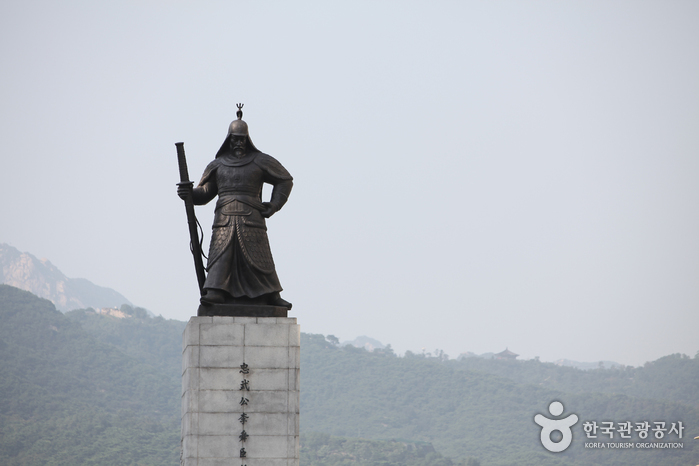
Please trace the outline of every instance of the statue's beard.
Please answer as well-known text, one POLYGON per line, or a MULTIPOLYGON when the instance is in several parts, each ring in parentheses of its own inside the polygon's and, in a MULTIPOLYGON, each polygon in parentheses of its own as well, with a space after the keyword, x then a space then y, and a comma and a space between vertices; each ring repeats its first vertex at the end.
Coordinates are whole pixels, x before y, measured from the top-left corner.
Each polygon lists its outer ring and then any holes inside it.
POLYGON ((233 154, 237 157, 243 157, 245 154, 245 144, 237 144, 232 146, 233 154))

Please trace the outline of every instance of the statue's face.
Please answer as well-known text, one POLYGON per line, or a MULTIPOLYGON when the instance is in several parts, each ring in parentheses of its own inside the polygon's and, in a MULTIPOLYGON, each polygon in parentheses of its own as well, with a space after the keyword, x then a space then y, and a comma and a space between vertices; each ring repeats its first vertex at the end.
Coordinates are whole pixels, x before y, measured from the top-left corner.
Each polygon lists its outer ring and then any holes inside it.
POLYGON ((232 135, 230 139, 230 146, 232 150, 235 155, 242 155, 245 151, 245 149, 247 138, 246 136, 242 136, 232 135))

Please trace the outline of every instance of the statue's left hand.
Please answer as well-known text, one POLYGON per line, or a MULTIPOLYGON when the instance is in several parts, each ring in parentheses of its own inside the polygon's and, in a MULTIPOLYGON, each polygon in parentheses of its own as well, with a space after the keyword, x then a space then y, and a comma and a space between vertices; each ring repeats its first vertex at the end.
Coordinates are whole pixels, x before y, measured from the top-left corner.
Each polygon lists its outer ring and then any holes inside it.
POLYGON ((260 211, 261 214, 264 218, 268 218, 272 216, 276 211, 270 202, 263 202, 264 209, 260 211))
POLYGON ((192 193, 193 189, 193 183, 191 182, 189 183, 178 183, 177 186, 177 193, 178 195, 182 200, 186 200, 188 196, 192 193))

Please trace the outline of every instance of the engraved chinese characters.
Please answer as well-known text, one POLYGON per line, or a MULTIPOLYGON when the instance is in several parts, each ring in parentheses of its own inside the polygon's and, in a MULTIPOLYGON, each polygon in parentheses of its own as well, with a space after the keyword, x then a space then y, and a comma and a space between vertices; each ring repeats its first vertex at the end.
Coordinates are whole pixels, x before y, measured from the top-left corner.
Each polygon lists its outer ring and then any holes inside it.
POLYGON ((224 464, 232 466, 251 466, 269 464, 298 465, 299 448, 298 444, 300 331, 295 318, 256 317, 191 317, 183 336, 184 348, 183 354, 182 443, 185 466, 200 466, 204 464, 224 464))
MULTIPOLYGON (((247 455, 244 445, 249 436, 245 430, 245 425, 250 418, 244 410, 238 419, 242 425, 242 431, 238 437, 243 445, 240 450, 240 457, 244 459, 247 455)), ((243 379, 240 383, 240 391, 250 391, 250 381, 244 378, 251 373, 249 367, 244 361, 240 366, 240 373, 243 374, 243 379)), ((249 403, 249 399, 244 396, 241 396, 240 404, 244 409, 249 403)))

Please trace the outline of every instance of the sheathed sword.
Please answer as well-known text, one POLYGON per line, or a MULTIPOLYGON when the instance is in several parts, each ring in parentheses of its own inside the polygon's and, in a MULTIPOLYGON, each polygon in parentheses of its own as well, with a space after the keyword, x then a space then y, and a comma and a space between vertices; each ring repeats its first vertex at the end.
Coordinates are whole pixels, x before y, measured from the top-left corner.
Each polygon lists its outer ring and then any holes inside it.
POLYGON ((197 227, 198 223, 195 216, 194 205, 192 194, 193 183, 189 178, 183 142, 179 142, 174 144, 176 145, 180 177, 180 182, 176 185, 189 187, 189 194, 184 200, 189 230, 190 236, 190 248, 193 255, 196 273, 201 296, 204 296, 204 283, 206 278, 205 269, 203 263, 201 246, 197 227))

